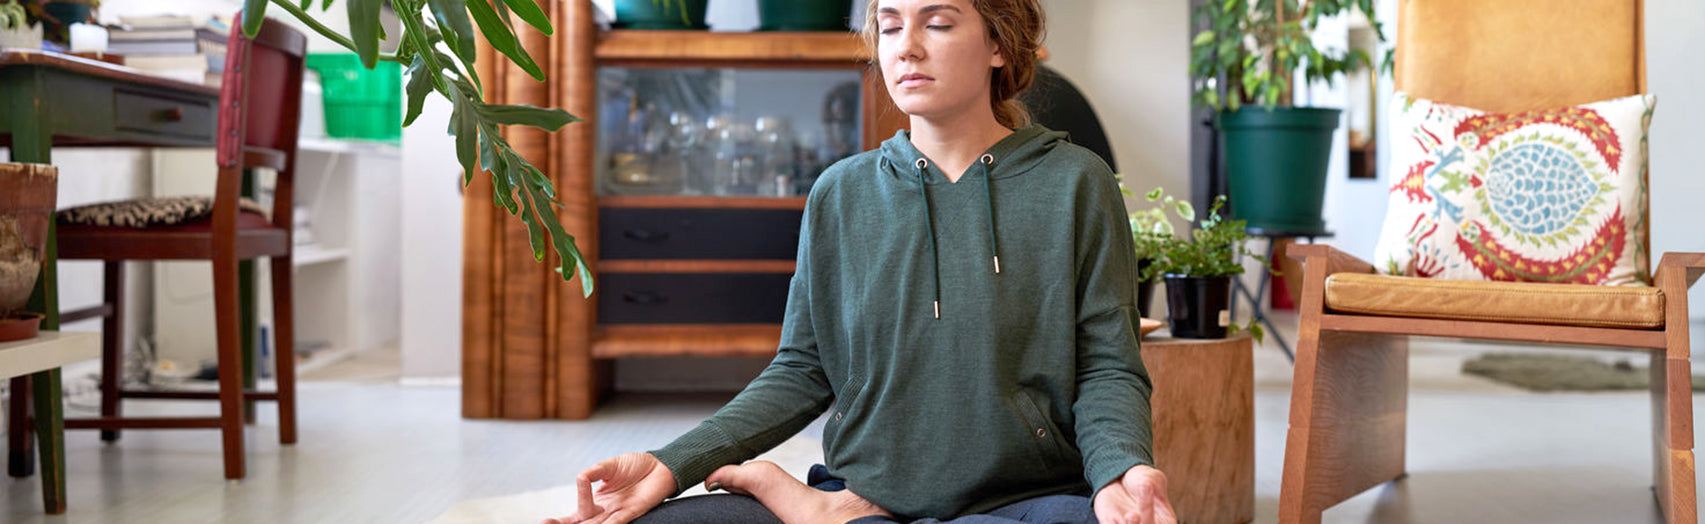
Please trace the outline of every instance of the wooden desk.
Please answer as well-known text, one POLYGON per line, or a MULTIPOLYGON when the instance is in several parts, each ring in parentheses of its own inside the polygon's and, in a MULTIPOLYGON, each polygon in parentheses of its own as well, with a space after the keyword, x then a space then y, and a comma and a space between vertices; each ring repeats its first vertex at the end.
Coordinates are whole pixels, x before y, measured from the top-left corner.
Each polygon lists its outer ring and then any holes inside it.
POLYGON ((1154 451, 1157 467, 1168 476, 1168 494, 1180 521, 1196 524, 1243 523, 1253 520, 1255 497, 1252 341, 1247 335, 1225 339, 1207 340, 1146 337, 1142 344, 1142 357, 1155 388, 1150 400, 1154 435, 1154 451))
MULTIPOLYGON (((10 147, 11 161, 50 164, 53 147, 75 146, 214 147, 219 91, 215 88, 147 75, 135 70, 56 53, 13 49, 0 51, 0 146, 10 147)), ((61 427, 62 416, 60 371, 55 367, 12 380, 14 398, 27 391, 38 399, 36 418, 39 426, 61 427)), ((30 309, 47 315, 42 326, 46 331, 59 328, 55 233, 50 230, 42 277, 31 300, 30 309)), ((65 508, 64 459, 62 446, 42 446, 41 454, 43 464, 44 498, 48 513, 62 513, 65 508), (50 479, 55 489, 47 489, 50 479)), ((16 478, 32 474, 27 432, 9 431, 9 473, 16 478)), ((24 403, 14 401, 13 418, 23 412, 24 403)))

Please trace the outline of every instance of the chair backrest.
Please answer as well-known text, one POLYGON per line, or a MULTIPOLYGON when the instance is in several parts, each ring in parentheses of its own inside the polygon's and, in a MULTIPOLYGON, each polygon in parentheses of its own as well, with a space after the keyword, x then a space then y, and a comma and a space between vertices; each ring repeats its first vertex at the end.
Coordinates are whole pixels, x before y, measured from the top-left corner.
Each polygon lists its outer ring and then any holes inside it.
POLYGON ((1575 105, 1644 93, 1646 89, 1642 0, 1400 0, 1394 80, 1396 88, 1418 97, 1489 111, 1504 113, 1575 105))
MULTIPOLYGON (((1413 96, 1490 112, 1509 113, 1570 106, 1646 93, 1643 0, 1400 0, 1397 40, 1395 51, 1394 87, 1413 96)), ((1643 229, 1639 244, 1649 250, 1649 228, 1643 229)), ((1649 224, 1649 208, 1639 220, 1649 224)), ((1637 255, 1649 261, 1649 251, 1637 255)))
POLYGON ((227 43, 227 53, 222 81, 217 141, 218 164, 223 167, 238 166, 243 160, 243 147, 250 146, 280 151, 291 157, 295 151, 300 117, 301 90, 306 43, 304 36, 284 23, 266 18, 256 36, 250 40, 242 31, 242 13, 238 13, 227 43))

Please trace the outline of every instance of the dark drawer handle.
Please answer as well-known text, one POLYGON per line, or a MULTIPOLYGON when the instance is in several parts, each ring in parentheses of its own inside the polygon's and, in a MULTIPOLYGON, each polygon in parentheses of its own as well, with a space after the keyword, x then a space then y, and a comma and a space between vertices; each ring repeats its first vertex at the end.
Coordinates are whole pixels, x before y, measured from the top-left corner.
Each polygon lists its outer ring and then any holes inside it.
POLYGON ((172 108, 158 111, 161 120, 168 122, 179 122, 183 120, 184 116, 184 112, 182 108, 172 108))
POLYGON ((629 239, 642 242, 651 242, 662 241, 668 239, 670 235, 667 231, 628 230, 623 230, 623 236, 629 239))
POLYGON ((664 296, 654 292, 638 291, 624 292, 623 297, 624 302, 639 305, 654 305, 663 303, 668 299, 664 296))

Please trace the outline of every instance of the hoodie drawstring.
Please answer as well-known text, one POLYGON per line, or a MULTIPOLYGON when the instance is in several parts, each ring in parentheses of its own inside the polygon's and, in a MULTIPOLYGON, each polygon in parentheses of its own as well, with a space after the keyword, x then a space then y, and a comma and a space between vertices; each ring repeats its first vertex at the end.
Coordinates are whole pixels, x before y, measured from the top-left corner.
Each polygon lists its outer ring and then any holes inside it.
POLYGON ((988 168, 995 160, 991 154, 983 154, 977 163, 981 168, 982 172, 987 206, 987 216, 989 227, 989 232, 994 274, 1000 274, 1000 269, 998 242, 995 226, 995 220, 993 204, 991 175, 988 168))
MULTIPOLYGON (((918 158, 914 164, 917 170, 921 201, 925 214, 926 235, 930 246, 934 292, 933 310, 934 318, 940 319, 941 287, 939 265, 939 254, 934 232, 932 210, 929 201, 927 178, 928 159, 918 158)), ((991 175, 989 169, 995 159, 991 154, 983 154, 975 164, 981 171, 985 192, 985 197, 994 275, 1000 273, 998 238, 996 234, 991 175)))
POLYGON ((934 318, 940 319, 940 304, 941 290, 939 268, 939 256, 935 240, 935 236, 926 180, 928 163, 927 159, 919 158, 915 163, 918 173, 918 179, 922 205, 925 212, 925 220, 926 232, 931 250, 932 274, 934 286, 934 318))

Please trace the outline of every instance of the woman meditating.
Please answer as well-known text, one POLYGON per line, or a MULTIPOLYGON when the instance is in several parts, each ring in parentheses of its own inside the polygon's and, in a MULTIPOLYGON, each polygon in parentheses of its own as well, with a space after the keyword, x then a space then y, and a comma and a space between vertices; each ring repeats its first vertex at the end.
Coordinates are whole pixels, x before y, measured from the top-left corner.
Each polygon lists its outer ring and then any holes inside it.
POLYGON ((826 170, 809 193, 777 357, 754 381, 715 415, 662 449, 608 458, 578 475, 578 513, 550 523, 684 523, 1007 522, 1174 523, 1163 474, 1153 467, 1149 404, 1151 385, 1140 358, 1134 252, 1122 195, 1106 163, 1060 134, 1032 124, 1015 98, 1032 80, 1045 19, 1038 0, 871 0, 864 29, 893 102, 910 117, 910 127, 870 151, 844 159, 826 170), (793 436, 827 410, 823 441, 826 464, 812 468, 806 485, 767 461, 741 464, 793 436), (663 501, 700 482, 732 493, 663 501))

